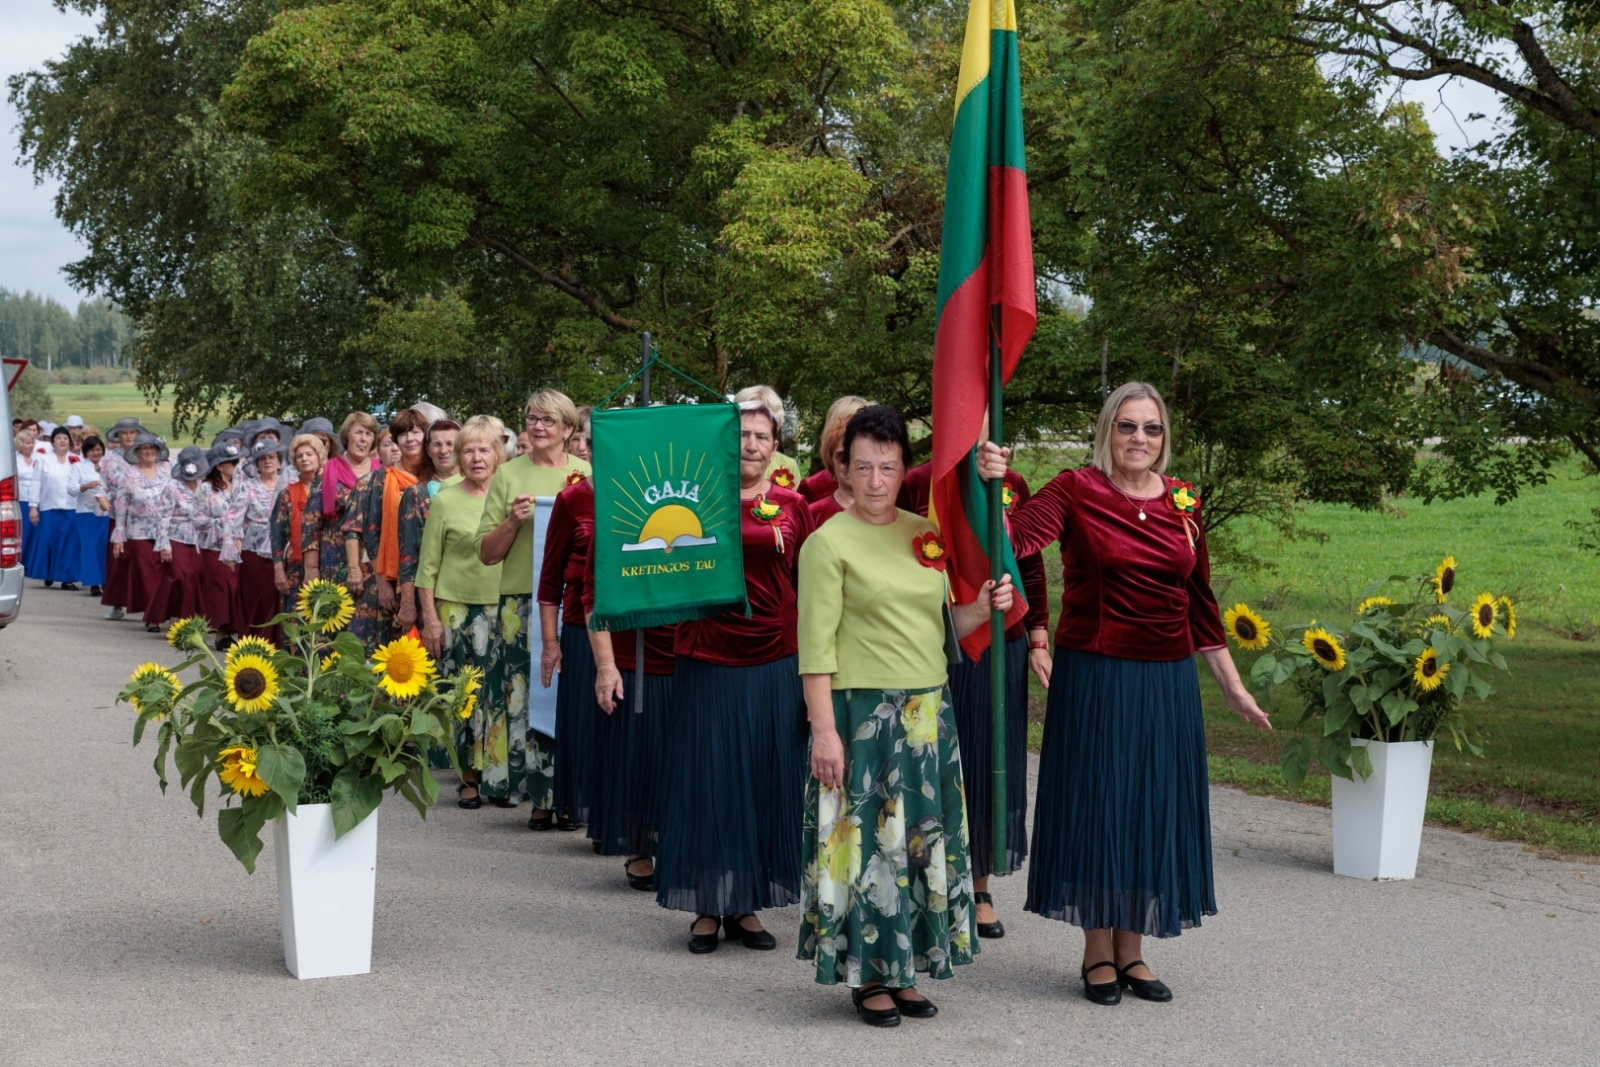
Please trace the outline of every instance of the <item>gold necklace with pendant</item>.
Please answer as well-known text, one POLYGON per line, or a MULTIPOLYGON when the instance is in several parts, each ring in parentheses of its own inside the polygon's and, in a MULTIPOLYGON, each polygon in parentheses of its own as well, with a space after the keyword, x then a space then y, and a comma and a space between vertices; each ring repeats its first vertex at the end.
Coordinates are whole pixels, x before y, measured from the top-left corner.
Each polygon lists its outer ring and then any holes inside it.
POLYGON ((1109 473, 1106 476, 1109 484, 1125 497, 1130 504, 1136 509, 1140 522, 1147 521, 1147 515, 1142 503, 1138 503, 1124 490, 1114 480, 1109 473))

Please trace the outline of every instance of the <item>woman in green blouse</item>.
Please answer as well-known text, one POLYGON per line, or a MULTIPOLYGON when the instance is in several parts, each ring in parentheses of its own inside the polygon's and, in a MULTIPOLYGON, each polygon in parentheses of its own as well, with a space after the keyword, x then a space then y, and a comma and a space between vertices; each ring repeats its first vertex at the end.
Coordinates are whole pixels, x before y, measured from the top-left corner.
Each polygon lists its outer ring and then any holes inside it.
MULTIPOLYGON (((861 1019, 874 1026, 896 1026, 903 1016, 930 1018, 938 1010, 914 989, 917 971, 945 979, 977 952, 963 790, 955 723, 946 690, 944 610, 949 588, 943 571, 947 554, 931 522, 894 505, 912 454, 904 419, 892 408, 873 404, 851 417, 844 434, 845 473, 854 502, 810 537, 800 551, 799 664, 812 733, 811 778, 807 788, 800 958, 814 960, 818 984, 849 984, 861 1019)), ((1008 577, 998 587, 986 582, 976 601, 951 609, 958 638, 987 623, 991 607, 1008 610, 1013 599, 1008 577)))
MULTIPOLYGON (((478 531, 493 474, 504 458, 503 425, 497 418, 479 415, 468 420, 455 439, 455 459, 462 481, 442 488, 432 500, 424 527, 415 584, 420 603, 423 643, 437 661, 441 677, 448 677, 470 666, 486 674, 490 666, 495 614, 499 599, 502 566, 482 564, 478 548, 478 531)), ((470 717, 457 731, 456 742, 462 776, 459 805, 471 809, 482 807, 479 786, 483 772, 496 760, 505 764, 508 722, 502 708, 479 698, 470 717)))

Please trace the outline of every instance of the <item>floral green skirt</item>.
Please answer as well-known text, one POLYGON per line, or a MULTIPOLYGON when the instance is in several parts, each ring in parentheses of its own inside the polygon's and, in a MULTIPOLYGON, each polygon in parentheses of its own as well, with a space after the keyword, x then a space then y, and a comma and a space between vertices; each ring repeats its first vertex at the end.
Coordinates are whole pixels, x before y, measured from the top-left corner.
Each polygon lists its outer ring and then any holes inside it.
POLYGON ((487 797, 529 798, 535 809, 550 809, 554 803, 554 739, 528 728, 528 701, 530 670, 529 627, 534 598, 530 595, 501 595, 486 694, 494 697, 485 711, 487 718, 483 744, 488 762, 483 768, 482 794, 487 797))
MULTIPOLYGON (((494 620, 497 605, 463 604, 436 599, 435 607, 443 629, 441 655, 438 665, 440 678, 449 678, 468 666, 475 666, 487 673, 492 663, 494 620)), ((485 742, 489 735, 489 715, 483 689, 471 717, 455 724, 455 745, 459 767, 483 771, 488 766, 490 749, 485 742)), ((448 753, 440 752, 444 762, 433 765, 449 767, 448 753)), ((435 755, 430 752, 430 763, 435 755)))
POLYGON ((807 784, 799 959, 815 960, 817 983, 856 986, 877 981, 893 989, 914 985, 917 971, 939 979, 952 977, 954 965, 968 964, 979 950, 975 935, 964 792, 954 716, 944 687, 922 691, 841 690, 833 693, 836 726, 845 744, 845 789, 822 789, 814 777, 807 784))

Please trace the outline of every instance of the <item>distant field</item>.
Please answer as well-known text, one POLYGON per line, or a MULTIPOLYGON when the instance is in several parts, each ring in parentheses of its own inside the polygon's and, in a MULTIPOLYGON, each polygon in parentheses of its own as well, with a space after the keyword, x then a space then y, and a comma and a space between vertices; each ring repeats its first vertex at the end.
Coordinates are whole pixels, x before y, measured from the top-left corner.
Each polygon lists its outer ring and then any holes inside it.
MULTIPOLYGON (((52 385, 48 387, 60 422, 73 414, 81 415, 85 421, 104 431, 119 418, 130 415, 139 417, 147 428, 165 438, 173 445, 192 444, 192 438, 186 435, 181 441, 172 438, 170 402, 165 398, 153 407, 136 386, 130 383, 109 385, 52 385)), ((227 424, 218 416, 208 423, 202 435, 202 443, 208 444, 214 434, 227 424)))

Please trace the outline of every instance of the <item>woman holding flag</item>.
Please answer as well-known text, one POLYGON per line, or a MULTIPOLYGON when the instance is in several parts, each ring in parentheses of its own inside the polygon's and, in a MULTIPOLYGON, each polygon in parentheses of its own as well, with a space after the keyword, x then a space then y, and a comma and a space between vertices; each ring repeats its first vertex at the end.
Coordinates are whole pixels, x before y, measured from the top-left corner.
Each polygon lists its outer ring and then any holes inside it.
POLYGON ((927 1019, 938 1010, 914 989, 918 970, 943 979, 977 953, 962 778, 956 726, 947 691, 947 644, 987 623, 991 609, 1010 611, 1013 600, 1009 577, 982 585, 974 601, 948 609, 947 550, 930 522, 894 506, 912 452, 904 420, 891 408, 870 405, 851 418, 842 439, 852 504, 809 538, 802 552, 799 592, 799 666, 812 733, 811 772, 806 798, 800 958, 814 960, 817 983, 850 985, 861 1019, 874 1026, 897 1026, 902 1015, 927 1019))
MULTIPOLYGON (((1014 549, 1023 555, 1060 541, 1064 584, 1039 776, 1027 910, 1084 928, 1085 948, 1081 975, 1089 1001, 1117 1004, 1125 987, 1144 1000, 1169 1001, 1171 993, 1142 960, 1142 936, 1174 937, 1216 912, 1211 858, 1205 737, 1194 653, 1204 656, 1230 708, 1255 727, 1271 730, 1270 722, 1243 684, 1231 658, 1213 591, 1199 498, 1189 484, 1163 475, 1171 456, 1169 413, 1158 391, 1147 383, 1129 382, 1109 394, 1096 425, 1092 465, 1060 473, 1010 516, 1014 549)), ((979 473, 987 479, 1003 474, 1007 452, 987 442, 980 448, 979 473)))

